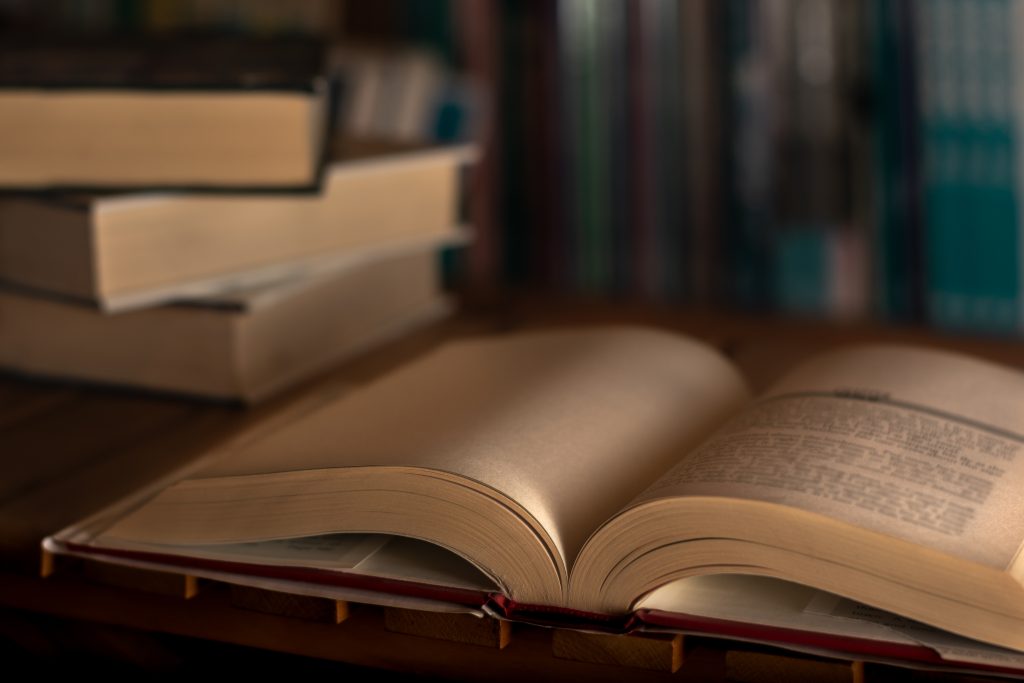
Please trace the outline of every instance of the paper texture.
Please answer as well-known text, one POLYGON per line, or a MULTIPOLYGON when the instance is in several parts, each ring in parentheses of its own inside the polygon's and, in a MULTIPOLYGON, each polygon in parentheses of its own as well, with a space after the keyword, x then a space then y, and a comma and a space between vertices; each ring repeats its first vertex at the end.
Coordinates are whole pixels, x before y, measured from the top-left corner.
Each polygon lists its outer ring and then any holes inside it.
POLYGON ((1024 460, 1020 417, 1024 414, 1024 375, 983 362, 941 352, 890 347, 873 347, 832 353, 802 365, 659 480, 643 497, 700 495, 741 497, 786 505, 822 514, 1002 570, 1010 565, 1024 536, 1024 460))
POLYGON ((363 467, 411 467, 452 474, 500 492, 524 508, 550 536, 568 565, 587 536, 748 398, 739 373, 708 346, 666 333, 634 329, 620 329, 529 334, 455 342, 347 397, 326 405, 218 459, 210 469, 169 489, 157 502, 171 505, 177 496, 194 496, 218 478, 235 478, 284 471, 315 471, 363 467))

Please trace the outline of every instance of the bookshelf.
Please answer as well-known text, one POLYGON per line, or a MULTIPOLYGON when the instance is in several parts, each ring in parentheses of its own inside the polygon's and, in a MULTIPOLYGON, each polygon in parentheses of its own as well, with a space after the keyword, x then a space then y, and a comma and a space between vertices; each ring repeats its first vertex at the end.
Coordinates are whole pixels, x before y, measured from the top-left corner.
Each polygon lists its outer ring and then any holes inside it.
POLYGON ((927 325, 943 332, 1015 337, 1024 326, 1024 304, 1018 190, 1019 69, 1013 31, 1019 9, 1011 0, 859 2, 613 0, 595 8, 586 0, 490 3, 443 0, 374 3, 310 2, 298 7, 274 2, 110 2, 63 2, 58 12, 43 12, 28 2, 8 2, 0 12, 0 30, 22 42, 44 36, 132 36, 150 40, 182 35, 287 37, 373 45, 390 51, 422 46, 454 69, 472 102, 454 116, 468 119, 463 130, 483 151, 471 181, 466 214, 477 234, 459 278, 469 299, 486 305, 518 292, 838 320, 863 319, 927 325))
POLYGON ((500 122, 496 156, 503 180, 496 199, 502 224, 495 245, 502 281, 516 288, 608 300, 642 301, 834 320, 861 319, 924 324, 945 332, 1016 337, 1021 332, 1021 223, 1019 217, 1019 90, 1016 3, 1003 1, 783 2, 609 2, 600 6, 568 0, 557 3, 506 3, 496 21, 502 33, 497 97, 500 122))

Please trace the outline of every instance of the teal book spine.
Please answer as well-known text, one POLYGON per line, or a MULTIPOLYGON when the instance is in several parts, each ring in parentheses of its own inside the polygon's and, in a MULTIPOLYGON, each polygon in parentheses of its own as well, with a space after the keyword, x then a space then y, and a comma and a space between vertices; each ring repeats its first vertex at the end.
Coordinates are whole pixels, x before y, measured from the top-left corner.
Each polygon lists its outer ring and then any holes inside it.
POLYGON ((1014 12, 1010 0, 932 0, 917 3, 923 27, 922 68, 926 182, 928 319, 937 326, 948 329, 1000 334, 1012 332, 1020 327, 1020 226, 1017 186, 1016 134, 1014 129, 1012 23, 1014 12))
POLYGON ((1012 254, 1005 255, 1014 262, 1014 271, 1015 290, 1012 315, 1016 320, 1016 334, 1024 333, 1024 219, 1024 143, 1024 43, 1019 39, 1020 33, 1024 28, 1024 2, 1011 2, 1010 35, 1019 37, 1010 41, 1010 98, 1007 104, 1012 120, 1011 132, 1013 155, 1013 185, 1009 191, 1013 194, 1016 213, 1016 223, 1014 227, 1014 239, 1016 246, 1012 254))
POLYGON ((773 246, 773 298, 776 308, 784 313, 802 316, 819 317, 829 314, 831 306, 831 284, 829 275, 834 265, 830 263, 830 249, 834 226, 809 224, 801 226, 790 226, 777 234, 773 246))
POLYGON ((918 139, 928 121, 917 117, 917 92, 922 80, 916 71, 918 32, 910 0, 874 0, 868 5, 870 30, 868 34, 873 94, 873 152, 874 184, 872 190, 875 220, 873 247, 876 262, 875 289, 876 307, 883 317, 898 320, 913 320, 920 315, 920 295, 924 285, 920 271, 921 247, 920 203, 927 204, 919 184, 919 173, 926 172, 920 165, 918 139))
POLYGON ((1019 279, 1020 229, 1018 198, 1016 192, 1016 154, 1013 92, 1014 88, 1013 23, 1014 13, 1012 0, 986 0, 972 9, 980 15, 974 23, 982 28, 968 38, 975 41, 972 46, 977 52, 975 85, 978 101, 972 108, 978 118, 977 132, 984 152, 981 156, 983 161, 976 170, 983 199, 982 221, 977 230, 975 269, 972 275, 972 293, 975 300, 970 322, 977 329, 998 334, 1012 333, 1020 327, 1019 279))
POLYGON ((954 23, 960 9, 955 0, 929 0, 915 5, 920 33, 919 81, 921 89, 923 193, 927 317, 930 323, 941 327, 956 328, 965 325, 965 275, 969 270, 969 254, 965 253, 962 237, 965 233, 960 226, 969 214, 974 194, 967 182, 967 156, 970 150, 964 111, 965 103, 959 41, 960 33, 954 23))

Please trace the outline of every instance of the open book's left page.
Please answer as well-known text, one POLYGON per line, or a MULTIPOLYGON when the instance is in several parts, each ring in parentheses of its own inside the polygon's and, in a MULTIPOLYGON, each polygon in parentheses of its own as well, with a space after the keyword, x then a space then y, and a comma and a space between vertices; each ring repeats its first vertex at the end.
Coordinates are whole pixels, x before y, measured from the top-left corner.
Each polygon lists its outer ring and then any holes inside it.
POLYGON ((482 566, 513 598, 561 605, 569 566, 588 535, 747 400, 747 390, 736 369, 709 346, 662 332, 620 328, 588 331, 535 333, 453 343, 356 392, 326 404, 217 457, 208 468, 164 490, 99 534, 99 543, 146 549, 243 542, 341 532, 399 534, 436 542, 482 566))

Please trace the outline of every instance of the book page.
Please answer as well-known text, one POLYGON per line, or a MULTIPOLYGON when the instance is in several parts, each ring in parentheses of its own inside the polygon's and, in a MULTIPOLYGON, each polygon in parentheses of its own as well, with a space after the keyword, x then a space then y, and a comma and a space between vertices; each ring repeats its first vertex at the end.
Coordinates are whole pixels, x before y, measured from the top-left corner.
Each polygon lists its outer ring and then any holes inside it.
POLYGON ((311 472, 336 468, 407 467, 449 473, 484 485, 518 503, 550 534, 564 562, 569 564, 588 535, 750 398, 738 371, 709 346, 669 333, 629 328, 533 333, 453 342, 348 396, 335 400, 217 459, 210 468, 179 484, 194 496, 218 493, 209 480, 281 472, 311 472))
MULTIPOLYGON (((946 661, 1016 668, 1024 668, 1024 654, 972 640, 875 608, 810 587, 762 576, 719 574, 692 577, 670 583, 648 595, 637 607, 746 625, 752 624, 791 631, 787 634, 767 632, 762 636, 767 642, 778 636, 793 638, 793 634, 827 634, 891 644, 921 645, 930 649, 946 661)), ((849 653, 833 653, 837 656, 849 656, 849 653)))
POLYGON ((218 545, 173 546, 173 552, 214 559, 229 558, 234 561, 285 566, 301 566, 339 570, 352 569, 378 552, 391 540, 390 536, 373 534, 328 534, 326 535, 218 545))
POLYGON ((818 591, 804 609, 804 614, 813 619, 835 620, 837 629, 856 629, 860 631, 879 627, 888 630, 892 637, 906 638, 932 649, 944 660, 955 662, 967 662, 990 666, 1024 669, 1024 653, 973 640, 873 607, 831 594, 818 591))
POLYGON ((355 566, 355 572, 373 576, 487 592, 498 590, 495 582, 468 561, 449 551, 429 543, 401 537, 390 537, 386 543, 355 566))
POLYGON ((753 624, 810 633, 824 633, 887 642, 915 644, 915 640, 906 635, 890 631, 885 625, 873 620, 844 620, 827 610, 810 608, 825 600, 840 601, 844 599, 810 587, 769 577, 737 574, 718 574, 691 577, 669 583, 646 596, 639 604, 638 608, 726 621, 742 624, 753 624))
POLYGON ((1000 569, 1009 567, 1024 536, 1024 464, 1020 455, 1024 444, 1024 374, 984 362, 944 352, 894 347, 867 347, 831 353, 801 365, 683 460, 640 497, 644 500, 668 496, 717 496, 742 497, 805 509, 1000 569))

